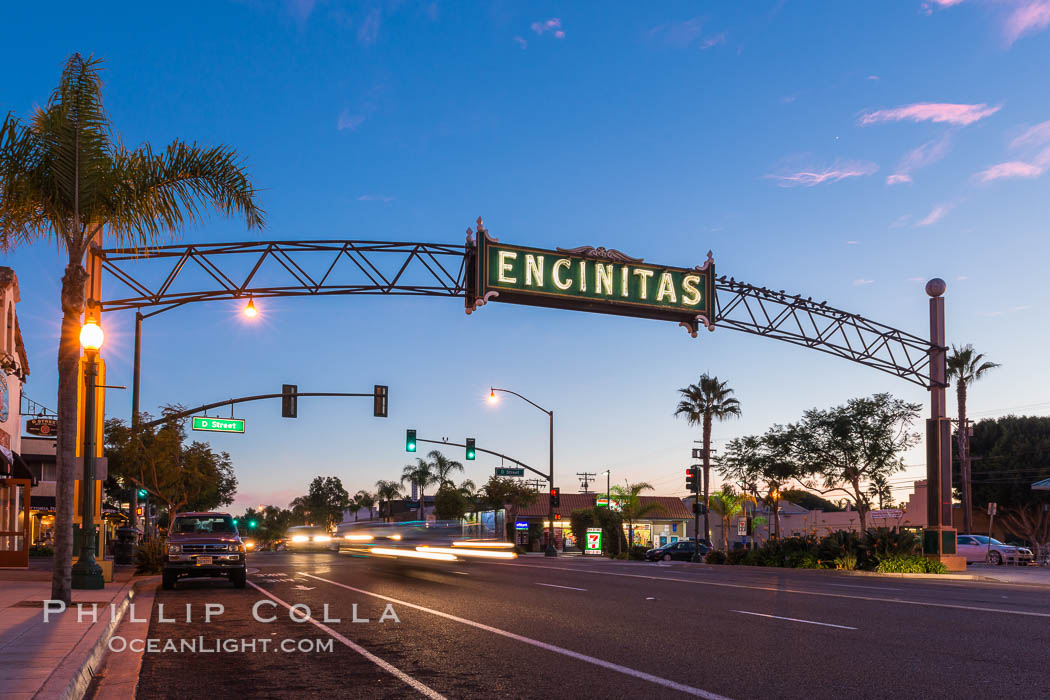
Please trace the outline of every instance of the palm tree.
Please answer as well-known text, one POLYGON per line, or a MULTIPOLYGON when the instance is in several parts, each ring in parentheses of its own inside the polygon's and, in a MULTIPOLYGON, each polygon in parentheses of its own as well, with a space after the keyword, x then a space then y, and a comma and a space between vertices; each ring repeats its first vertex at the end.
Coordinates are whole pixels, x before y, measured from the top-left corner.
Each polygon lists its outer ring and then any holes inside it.
MULTIPOLYGON (((158 153, 147 143, 130 152, 115 132, 102 102, 101 59, 74 54, 66 62, 58 85, 45 107, 38 107, 27 124, 8 113, 0 127, 0 249, 9 250, 41 240, 53 241, 67 256, 61 291, 62 324, 58 354, 58 416, 55 545, 51 597, 70 603, 74 464, 80 348, 78 337, 85 308, 85 257, 91 244, 101 244, 105 235, 120 248, 147 248, 199 221, 206 206, 229 216, 243 216, 249 228, 263 226, 263 212, 256 203, 256 191, 236 152, 227 146, 205 147, 176 140, 158 153)), ((98 319, 97 309, 87 309, 88 318, 98 319)))
POLYGON ((732 518, 741 511, 743 498, 728 485, 724 485, 721 490, 711 496, 710 505, 711 509, 722 518, 722 529, 724 550, 728 553, 728 533, 732 518))
MULTIPOLYGON (((369 511, 369 520, 372 520, 372 513, 371 508, 375 505, 376 497, 366 490, 361 489, 355 494, 353 502, 356 504, 358 509, 363 508, 367 508, 369 511)), ((355 510, 355 522, 357 519, 357 515, 355 510)))
POLYGON ((679 390, 681 398, 674 416, 685 416, 689 425, 702 425, 703 455, 703 495, 705 506, 704 520, 705 538, 710 543, 710 524, 707 512, 710 507, 709 489, 711 432, 713 420, 723 421, 729 418, 742 416, 740 402, 731 395, 735 392, 727 386, 727 382, 719 382, 718 378, 704 373, 697 384, 692 384, 679 390))
POLYGON ((966 533, 972 533, 972 501, 970 464, 968 446, 968 428, 966 414, 967 387, 981 378, 988 371, 1001 365, 984 360, 984 354, 975 353, 972 345, 968 344, 960 348, 953 346, 951 355, 947 357, 947 378, 956 380, 959 426, 957 432, 957 441, 960 460, 960 471, 962 491, 964 529, 966 533))
POLYGON ((451 473, 455 471, 464 472, 464 467, 462 463, 445 457, 439 450, 433 450, 426 455, 431 461, 431 467, 437 478, 436 482, 439 486, 447 483, 454 484, 450 478, 451 473))
POLYGON ((439 479, 437 474, 434 470, 434 465, 421 458, 416 458, 416 464, 405 465, 401 479, 401 484, 410 483, 415 483, 418 489, 419 504, 418 505, 418 520, 424 519, 424 505, 425 489, 432 484, 439 483, 439 479))
POLYGON ((656 502, 641 503, 639 495, 641 491, 652 490, 652 485, 646 482, 641 482, 628 485, 625 480, 625 486, 611 486, 612 498, 618 502, 620 511, 621 517, 628 522, 628 534, 629 548, 634 545, 634 539, 633 522, 657 510, 666 510, 662 505, 656 502))
POLYGON ((381 506, 384 502, 386 505, 386 512, 384 519, 388 522, 390 518, 390 501, 401 496, 400 484, 394 481, 380 480, 375 483, 376 488, 375 499, 380 502, 381 506))

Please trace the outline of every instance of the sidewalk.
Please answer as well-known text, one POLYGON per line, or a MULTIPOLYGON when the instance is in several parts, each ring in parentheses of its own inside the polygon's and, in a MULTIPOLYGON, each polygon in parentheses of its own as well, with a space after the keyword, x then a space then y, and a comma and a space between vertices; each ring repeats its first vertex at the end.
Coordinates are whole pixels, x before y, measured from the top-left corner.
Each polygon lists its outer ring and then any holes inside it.
POLYGON ((45 624, 43 601, 51 598, 50 559, 45 567, 43 562, 32 562, 30 569, 0 569, 0 696, 6 700, 18 700, 80 697, 87 688, 105 650, 105 644, 115 625, 123 615, 136 583, 151 581, 146 577, 133 578, 133 567, 117 567, 113 581, 100 590, 73 590, 73 604, 63 613, 52 612, 45 624), (77 602, 85 604, 81 609, 82 618, 79 622, 77 602), (96 604, 97 616, 92 620, 92 603, 96 604))
POLYGON ((1005 565, 995 566, 987 564, 968 564, 966 573, 972 573, 994 579, 1000 582, 1033 585, 1050 586, 1050 567, 1036 566, 1013 566, 1005 565))

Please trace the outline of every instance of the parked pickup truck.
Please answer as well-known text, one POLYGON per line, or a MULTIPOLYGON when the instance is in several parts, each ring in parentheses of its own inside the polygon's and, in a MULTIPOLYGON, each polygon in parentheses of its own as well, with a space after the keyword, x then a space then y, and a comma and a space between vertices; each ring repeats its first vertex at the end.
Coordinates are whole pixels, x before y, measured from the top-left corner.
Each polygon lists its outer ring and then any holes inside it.
POLYGON ((173 589, 179 577, 228 577, 236 588, 244 588, 246 584, 246 547, 240 538, 232 517, 229 513, 207 512, 177 513, 172 523, 167 540, 163 568, 163 589, 173 589))

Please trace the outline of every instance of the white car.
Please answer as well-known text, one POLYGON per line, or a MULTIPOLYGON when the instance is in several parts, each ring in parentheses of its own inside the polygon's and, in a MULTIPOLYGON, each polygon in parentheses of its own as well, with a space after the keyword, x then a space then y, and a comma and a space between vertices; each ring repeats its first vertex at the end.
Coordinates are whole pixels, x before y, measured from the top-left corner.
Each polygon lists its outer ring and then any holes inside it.
POLYGON ((1026 565, 1032 562, 1034 558, 1031 550, 1026 548, 1007 545, 995 539, 982 535, 957 535, 957 553, 965 557, 967 562, 987 562, 993 565, 1000 565, 1004 563, 1013 563, 1026 565))

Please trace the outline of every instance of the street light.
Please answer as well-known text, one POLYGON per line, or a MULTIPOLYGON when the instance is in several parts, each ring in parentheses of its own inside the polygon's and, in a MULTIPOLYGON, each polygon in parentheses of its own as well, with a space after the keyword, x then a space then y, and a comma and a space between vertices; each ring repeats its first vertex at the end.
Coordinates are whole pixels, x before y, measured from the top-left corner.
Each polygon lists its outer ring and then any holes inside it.
POLYGON ((71 587, 75 589, 104 589, 103 571, 94 558, 94 510, 96 442, 95 429, 97 361, 98 352, 104 341, 104 333, 96 320, 89 318, 82 328, 79 339, 85 351, 84 380, 85 391, 84 418, 83 469, 81 494, 82 502, 81 546, 79 558, 71 569, 71 587))
MULTIPOLYGON (((510 390, 490 387, 489 403, 495 403, 499 400, 495 392, 502 392, 516 396, 549 416, 549 487, 554 489, 554 439, 553 435, 554 423, 554 412, 544 408, 520 394, 510 390)), ((553 500, 549 498, 548 541, 544 556, 557 557, 557 551, 554 545, 554 509, 553 500)))
POLYGON ((258 315, 258 311, 254 304, 253 298, 250 297, 247 305, 243 311, 244 315, 249 318, 253 318, 258 315))

